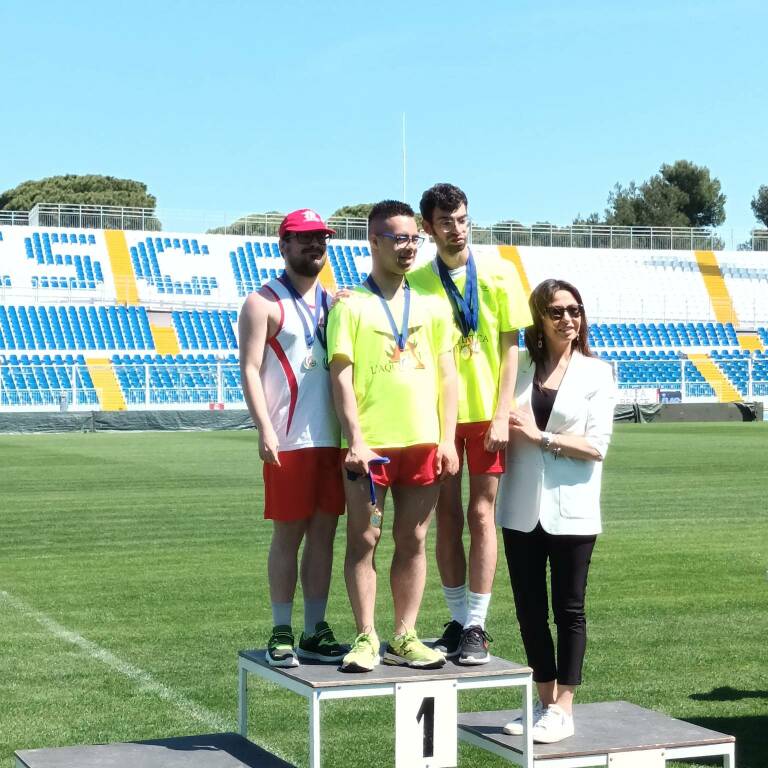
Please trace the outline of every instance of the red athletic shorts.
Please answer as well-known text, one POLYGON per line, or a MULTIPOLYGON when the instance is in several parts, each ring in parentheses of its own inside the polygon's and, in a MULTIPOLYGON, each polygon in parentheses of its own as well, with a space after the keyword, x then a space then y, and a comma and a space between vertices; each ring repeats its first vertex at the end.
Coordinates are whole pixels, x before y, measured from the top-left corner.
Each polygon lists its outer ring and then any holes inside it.
POLYGON ((333 515, 342 515, 346 506, 341 471, 341 452, 338 448, 318 447, 278 452, 281 466, 264 462, 263 469, 265 496, 264 518, 290 522, 308 518, 317 511, 333 515))
POLYGON ((465 449, 469 475, 496 474, 502 474, 505 470, 505 462, 506 450, 488 452, 484 446, 484 439, 490 424, 488 421, 457 424, 455 444, 460 461, 463 465, 465 449))
POLYGON ((427 486, 436 482, 439 477, 436 466, 436 454, 437 446, 433 444, 421 444, 402 448, 376 448, 372 449, 377 455, 389 458, 389 464, 376 464, 370 465, 370 471, 375 484, 387 487, 394 485, 417 486, 427 486))

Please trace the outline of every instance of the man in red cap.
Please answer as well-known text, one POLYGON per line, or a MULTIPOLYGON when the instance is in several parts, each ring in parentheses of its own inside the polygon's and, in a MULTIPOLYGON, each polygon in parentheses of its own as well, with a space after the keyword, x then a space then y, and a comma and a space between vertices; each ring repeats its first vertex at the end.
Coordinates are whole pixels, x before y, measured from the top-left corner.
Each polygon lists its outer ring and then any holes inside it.
POLYGON ((268 561, 268 575, 274 627, 267 647, 267 660, 272 666, 297 667, 299 658, 338 663, 346 651, 336 640, 325 618, 337 522, 345 504, 341 473, 339 427, 333 407, 327 361, 325 329, 329 299, 318 278, 326 261, 326 242, 333 233, 314 210, 301 209, 286 215, 279 228, 279 246, 286 265, 284 273, 247 297, 239 317, 240 368, 244 397, 259 434, 259 452, 264 466, 265 518, 273 520, 273 532, 268 561), (304 603, 304 630, 295 649, 291 615, 298 574, 298 549, 305 541, 300 571, 304 603))

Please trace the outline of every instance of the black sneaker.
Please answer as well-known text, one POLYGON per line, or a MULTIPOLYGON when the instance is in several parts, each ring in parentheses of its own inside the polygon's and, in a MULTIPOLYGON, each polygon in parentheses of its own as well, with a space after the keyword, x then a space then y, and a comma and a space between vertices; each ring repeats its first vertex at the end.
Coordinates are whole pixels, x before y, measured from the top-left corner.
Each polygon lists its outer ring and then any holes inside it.
POLYGON ((441 637, 434 643, 433 648, 443 653, 446 658, 452 658, 458 655, 460 651, 463 629, 462 623, 452 620, 444 625, 444 631, 441 637))
POLYGON ((488 651, 488 643, 493 640, 488 633, 476 624, 465 628, 461 637, 458 663, 466 665, 479 665, 487 663, 490 659, 490 655, 488 651))

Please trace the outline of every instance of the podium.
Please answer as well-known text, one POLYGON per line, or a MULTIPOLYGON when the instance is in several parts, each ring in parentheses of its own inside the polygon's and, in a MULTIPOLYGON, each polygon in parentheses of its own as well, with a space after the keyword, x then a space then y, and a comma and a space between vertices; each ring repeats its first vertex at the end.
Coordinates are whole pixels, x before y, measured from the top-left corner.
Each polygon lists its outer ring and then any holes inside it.
POLYGON ((450 727, 452 706, 453 734, 456 734, 456 692, 473 689, 519 687, 523 689, 523 713, 526 735, 521 740, 521 766, 533 768, 533 746, 531 738, 532 696, 532 669, 493 656, 487 664, 474 666, 458 665, 449 659, 442 668, 424 670, 380 664, 373 671, 365 673, 344 673, 336 665, 320 664, 304 664, 291 668, 271 667, 266 660, 264 649, 239 651, 238 660, 238 723, 241 736, 248 737, 248 675, 252 674, 305 697, 309 705, 309 768, 321 768, 321 729, 320 704, 327 700, 394 695, 396 707, 396 764, 422 765, 426 767, 448 765, 435 750, 453 749, 454 761, 456 752, 456 736, 446 738, 446 726, 450 727), (432 736, 437 728, 440 732, 440 745, 432 736))
POLYGON ((459 739, 491 752, 519 765, 531 765, 535 768, 585 768, 589 766, 610 766, 614 768, 664 768, 668 760, 702 757, 722 757, 724 768, 735 768, 735 738, 625 701, 574 705, 576 735, 555 744, 534 744, 532 764, 520 736, 511 736, 503 733, 503 725, 519 715, 520 711, 508 710, 459 714, 459 739))

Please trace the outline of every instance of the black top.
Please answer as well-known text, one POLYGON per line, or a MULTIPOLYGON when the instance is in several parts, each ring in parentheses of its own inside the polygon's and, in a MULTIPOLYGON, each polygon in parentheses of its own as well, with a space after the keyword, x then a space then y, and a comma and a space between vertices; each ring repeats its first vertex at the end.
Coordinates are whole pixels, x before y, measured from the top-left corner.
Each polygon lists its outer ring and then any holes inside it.
POLYGON ((535 420, 538 428, 543 431, 545 430, 553 407, 558 390, 546 388, 541 386, 535 379, 533 385, 531 404, 535 420))

